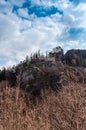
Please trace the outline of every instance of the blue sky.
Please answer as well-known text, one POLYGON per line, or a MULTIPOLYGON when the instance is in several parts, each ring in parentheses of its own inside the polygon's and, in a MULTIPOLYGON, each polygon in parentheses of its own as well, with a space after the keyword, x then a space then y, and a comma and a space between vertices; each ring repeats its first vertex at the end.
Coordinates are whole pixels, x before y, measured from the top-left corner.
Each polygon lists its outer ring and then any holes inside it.
POLYGON ((46 52, 46 50, 51 50, 52 48, 60 45, 66 51, 73 48, 86 49, 86 0, 0 0, 0 68, 3 66, 9 66, 15 64, 20 62, 18 61, 24 60, 25 56, 30 54, 40 49, 42 52, 46 52))

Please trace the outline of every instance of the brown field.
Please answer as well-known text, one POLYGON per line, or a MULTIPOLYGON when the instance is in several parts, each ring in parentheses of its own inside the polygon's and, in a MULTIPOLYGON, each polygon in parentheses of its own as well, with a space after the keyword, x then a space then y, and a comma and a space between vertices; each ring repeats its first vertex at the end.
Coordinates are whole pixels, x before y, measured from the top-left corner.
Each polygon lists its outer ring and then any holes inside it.
POLYGON ((20 87, 18 87, 15 89, 8 87, 7 86, 3 87, 5 85, 1 84, 0 89, 0 130, 86 130, 86 85, 82 84, 70 83, 71 84, 67 87, 65 87, 63 86, 62 90, 58 93, 57 94, 48 91, 42 92, 42 99, 38 100, 37 98, 36 101, 36 105, 33 105, 29 99, 29 96, 25 96, 27 95, 18 88, 20 87))

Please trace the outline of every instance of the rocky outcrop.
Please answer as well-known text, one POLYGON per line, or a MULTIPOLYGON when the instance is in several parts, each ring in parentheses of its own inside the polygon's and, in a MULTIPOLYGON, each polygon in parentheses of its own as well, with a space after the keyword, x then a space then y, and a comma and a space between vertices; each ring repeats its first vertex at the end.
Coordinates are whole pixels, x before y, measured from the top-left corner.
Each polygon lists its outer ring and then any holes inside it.
POLYGON ((59 69, 56 65, 51 63, 52 64, 48 63, 50 64, 43 64, 42 66, 42 63, 39 67, 39 65, 34 65, 36 66, 33 65, 29 68, 26 69, 21 72, 20 79, 20 87, 25 90, 31 93, 34 93, 35 90, 37 94, 37 91, 40 91, 41 93, 41 90, 50 89, 54 90, 52 91, 57 91, 59 88, 60 84, 59 80, 60 82, 60 76, 59 69))
POLYGON ((86 50, 73 49, 71 50, 70 50, 66 53, 64 57, 66 57, 64 59, 66 64, 73 66, 79 66, 83 67, 81 66, 86 67, 86 50))
POLYGON ((12 87, 17 85, 21 86, 19 87, 32 95, 37 95, 37 96, 41 94, 41 91, 50 90, 56 92, 58 92, 61 88, 63 86, 68 86, 70 82, 85 83, 86 83, 86 69, 82 67, 72 67, 65 65, 62 64, 62 62, 58 62, 52 63, 54 62, 50 62, 46 61, 48 62, 40 62, 30 63, 28 66, 25 62, 23 66, 22 64, 13 69, 7 70, 6 73, 6 79, 12 87))

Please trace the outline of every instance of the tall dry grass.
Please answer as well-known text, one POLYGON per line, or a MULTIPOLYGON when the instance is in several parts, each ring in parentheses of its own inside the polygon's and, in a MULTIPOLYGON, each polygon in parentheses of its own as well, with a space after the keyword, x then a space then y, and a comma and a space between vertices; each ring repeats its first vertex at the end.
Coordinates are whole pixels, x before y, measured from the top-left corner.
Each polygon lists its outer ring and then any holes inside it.
POLYGON ((42 100, 37 100, 36 104, 34 107, 31 103, 28 96, 26 98, 26 94, 19 89, 19 87, 18 87, 15 89, 5 86, 4 88, 2 84, 0 87, 0 130, 86 130, 86 87, 85 85, 75 84, 71 83, 68 87, 63 87, 61 91, 60 92, 56 94, 56 93, 46 91, 45 94, 43 91, 42 94, 42 100))

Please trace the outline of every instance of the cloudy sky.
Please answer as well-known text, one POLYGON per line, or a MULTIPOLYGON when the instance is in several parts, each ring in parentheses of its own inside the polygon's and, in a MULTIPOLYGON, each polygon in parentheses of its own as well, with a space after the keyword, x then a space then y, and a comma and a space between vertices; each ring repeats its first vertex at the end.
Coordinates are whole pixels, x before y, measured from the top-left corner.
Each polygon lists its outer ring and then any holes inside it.
POLYGON ((13 64, 15 64, 24 59, 26 55, 30 55, 31 53, 35 52, 40 49, 42 52, 46 52, 46 50, 50 50, 54 47, 58 46, 59 45, 64 48, 65 52, 66 51, 73 48, 86 49, 86 0, 0 0, 0 68, 3 66, 9 66, 13 64))

